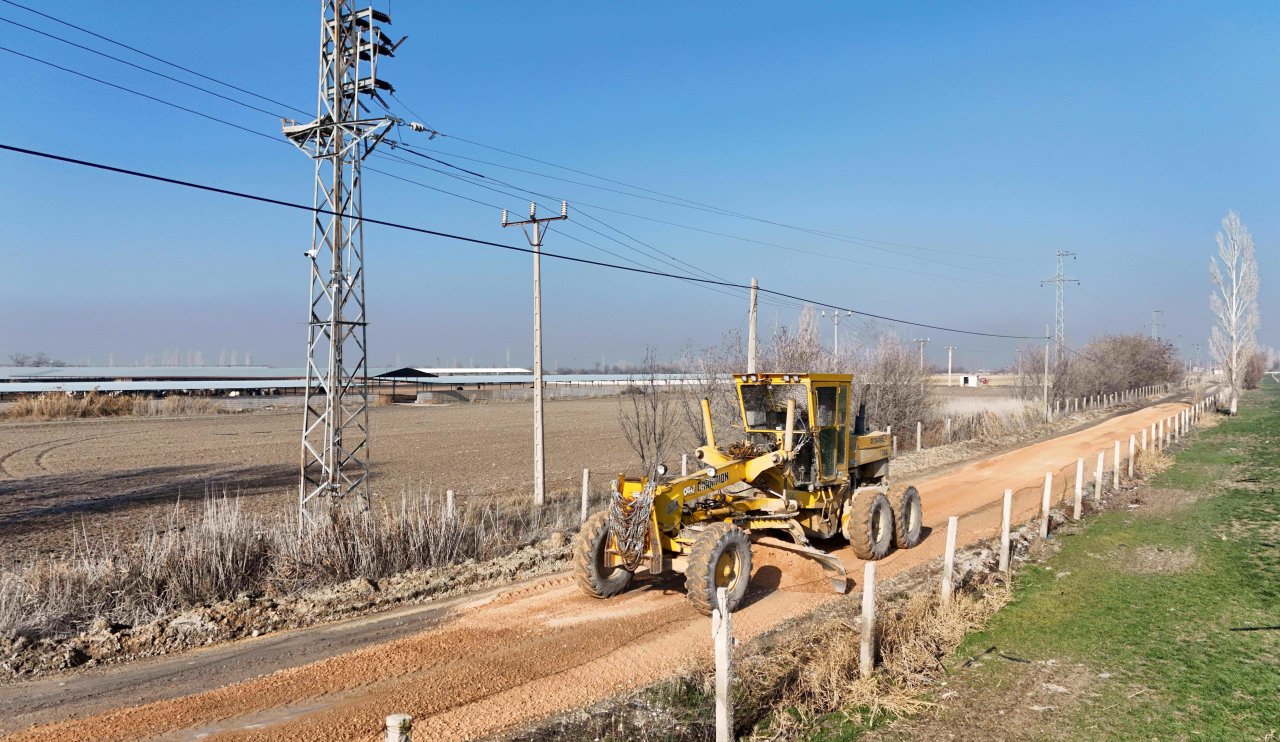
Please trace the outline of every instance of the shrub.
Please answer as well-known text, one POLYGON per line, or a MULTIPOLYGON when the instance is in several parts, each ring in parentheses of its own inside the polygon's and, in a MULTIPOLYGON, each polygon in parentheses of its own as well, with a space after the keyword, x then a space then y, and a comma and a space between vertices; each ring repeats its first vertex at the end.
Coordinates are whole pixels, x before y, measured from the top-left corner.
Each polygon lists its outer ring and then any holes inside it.
POLYGON ((78 539, 72 554, 37 559, 0 571, 0 633, 59 638, 79 633, 97 619, 132 626, 198 604, 232 599, 241 594, 277 595, 363 577, 375 580, 409 570, 453 565, 469 559, 493 559, 559 531, 570 531, 578 526, 578 498, 551 495, 542 511, 527 503, 490 499, 464 507, 461 502, 453 519, 429 496, 403 498, 398 508, 384 507, 364 512, 350 505, 335 506, 300 526, 296 515, 261 518, 244 512, 237 497, 207 497, 200 509, 177 509, 162 521, 152 521, 135 541, 78 539))

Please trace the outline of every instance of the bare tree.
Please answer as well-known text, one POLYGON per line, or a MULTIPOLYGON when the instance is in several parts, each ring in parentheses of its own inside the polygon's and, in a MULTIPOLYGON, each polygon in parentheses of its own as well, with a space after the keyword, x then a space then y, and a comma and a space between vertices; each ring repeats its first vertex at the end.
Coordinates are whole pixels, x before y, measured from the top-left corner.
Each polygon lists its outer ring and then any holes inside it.
POLYGON ((686 377, 678 389, 681 416, 691 437, 703 442, 704 432, 700 400, 708 399, 714 427, 728 439, 744 434, 733 379, 734 374, 742 373, 747 369, 740 334, 735 330, 726 334, 719 345, 698 349, 690 345, 683 349, 676 366, 686 377), (736 428, 736 434, 729 433, 736 428))
POLYGON ((1210 276, 1214 289, 1210 297, 1210 306, 1217 320, 1211 332, 1210 346, 1214 358, 1222 368, 1230 400, 1230 415, 1237 415, 1239 392, 1243 386, 1245 369, 1254 352, 1259 321, 1257 301, 1259 278, 1252 237, 1236 212, 1230 211, 1222 221, 1223 231, 1217 234, 1218 255, 1210 261, 1210 276))
POLYGON ((664 385, 658 383, 658 365, 653 348, 648 348, 639 375, 629 377, 628 386, 618 398, 619 421, 625 439, 640 459, 642 469, 648 476, 653 476, 657 468, 675 449, 678 443, 677 419, 670 394, 664 385))
POLYGON ((920 367, 917 352, 892 331, 882 331, 859 353, 855 381, 867 385, 865 397, 860 397, 861 388, 855 389, 855 404, 866 403, 867 425, 872 429, 885 429, 888 425, 899 430, 913 430, 917 422, 928 422, 937 415, 938 402, 929 384, 929 371, 920 367))
POLYGON ((1249 359, 1244 372, 1242 384, 1243 388, 1247 390, 1252 389, 1257 389, 1260 385, 1265 374, 1267 361, 1265 353, 1260 352, 1255 352, 1249 359))
MULTIPOLYGON (((1059 365, 1059 371, 1051 380, 1053 397, 1061 399, 1119 392, 1141 386, 1179 382, 1185 374, 1185 367, 1173 344, 1138 333, 1130 335, 1110 335, 1093 338, 1077 353, 1059 365)), ((1041 350, 1035 357, 1037 362, 1043 359, 1041 350)))

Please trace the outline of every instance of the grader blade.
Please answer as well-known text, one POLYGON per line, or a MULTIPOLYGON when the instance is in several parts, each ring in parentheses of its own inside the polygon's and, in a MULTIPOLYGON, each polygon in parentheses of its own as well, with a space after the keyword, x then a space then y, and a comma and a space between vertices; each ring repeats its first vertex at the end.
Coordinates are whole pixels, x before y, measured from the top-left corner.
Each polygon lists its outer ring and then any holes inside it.
POLYGON ((839 594, 843 594, 847 591, 848 583, 847 573, 844 566, 838 557, 810 546, 805 546, 768 536, 761 536, 753 539, 754 543, 795 553, 818 562, 831 582, 834 590, 839 594))

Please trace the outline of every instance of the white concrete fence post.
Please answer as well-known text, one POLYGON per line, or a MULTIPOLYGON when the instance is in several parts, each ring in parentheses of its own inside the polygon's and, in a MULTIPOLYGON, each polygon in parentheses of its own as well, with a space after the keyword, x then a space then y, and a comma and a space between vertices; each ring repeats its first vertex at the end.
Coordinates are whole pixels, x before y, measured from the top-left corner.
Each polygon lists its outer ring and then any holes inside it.
POLYGON ((916 451, 919 452, 922 450, 922 422, 918 421, 917 423, 916 436, 916 451))
POLYGON ((871 675, 874 667, 874 649, 876 594, 876 561, 868 561, 864 567, 864 577, 862 599, 862 615, 860 657, 860 676, 865 679, 871 675))
POLYGON ((686 453, 681 455, 681 476, 688 476, 688 454, 686 453))
POLYGON ((1144 427, 1141 432, 1141 437, 1140 448, 1143 452, 1147 451, 1147 429, 1144 427))
POLYGON ((581 499, 581 505, 580 522, 584 523, 588 517, 589 503, 589 487, 590 475, 589 468, 584 468, 582 476, 581 499))
POLYGON ((892 438, 892 455, 896 457, 898 452, 898 438, 895 434, 892 438))
POLYGON ((951 418, 945 418, 945 441, 948 445, 952 442, 952 422, 951 418))
POLYGON ((1101 503, 1102 499, 1102 494, 1104 470, 1104 463, 1105 452, 1099 451, 1097 459, 1095 476, 1094 499, 1095 503, 1101 503))
POLYGON ((412 734, 412 717, 407 714, 393 714, 386 717, 385 721, 386 725, 385 738, 386 742, 411 742, 412 734))
POLYGON ((455 519, 456 514, 455 499, 455 492, 451 489, 446 489, 446 518, 451 521, 455 519))
POLYGON ((716 698, 716 742, 733 742, 733 715, 731 691, 732 671, 732 623, 731 612, 727 611, 727 588, 720 586, 717 590, 717 606, 712 610, 711 625, 714 648, 716 678, 715 682, 716 698))
POLYGON ((956 545, 958 526, 958 516, 950 516, 948 520, 947 533, 945 545, 943 569, 940 598, 943 606, 949 605, 953 592, 954 556, 956 545))
POLYGON ((999 568, 1001 572, 1007 575, 1010 567, 1010 537, 1013 489, 1004 489, 999 559, 999 568))
POLYGON ((1082 515, 1082 502, 1084 467, 1084 458, 1078 458, 1077 462, 1074 491, 1073 510, 1073 518, 1078 521, 1082 515))
POLYGON ((1121 441, 1114 441, 1113 456, 1113 488, 1118 490, 1120 485, 1121 477, 1121 441))
POLYGON ((1049 529, 1050 503, 1052 484, 1052 472, 1048 472, 1045 476, 1044 486, 1042 500, 1042 507, 1040 529, 1040 538, 1045 539, 1048 537, 1049 529))
POLYGON ((1128 477, 1131 481, 1134 477, 1134 472, 1136 449, 1136 436, 1131 434, 1129 438, 1129 450, 1127 466, 1128 477))

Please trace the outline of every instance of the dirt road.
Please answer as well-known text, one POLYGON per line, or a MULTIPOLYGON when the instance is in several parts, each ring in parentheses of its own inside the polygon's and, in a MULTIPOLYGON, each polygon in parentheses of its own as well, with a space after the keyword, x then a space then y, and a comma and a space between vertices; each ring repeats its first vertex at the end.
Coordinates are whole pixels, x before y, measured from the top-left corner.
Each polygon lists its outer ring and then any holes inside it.
MULTIPOLYGON (((265 412, 176 418, 121 418, 30 423, 0 422, 0 536, 5 560, 62 550, 71 542, 74 528, 125 534, 128 540, 150 518, 162 518, 179 502, 198 505, 206 492, 239 494, 243 508, 266 515, 296 508, 300 412, 265 412)), ((528 492, 532 478, 532 411, 528 403, 429 406, 402 405, 372 409, 371 425, 377 435, 371 452, 376 498, 455 488, 463 497, 528 492)), ((551 401, 547 406, 548 488, 574 491, 585 466, 604 473, 632 468, 635 458, 618 428, 616 398, 551 401)))
MULTIPOLYGON (((463 739, 492 733, 568 708, 586 704, 671 674, 687 663, 706 660, 710 650, 707 621, 688 606, 677 580, 649 582, 612 601, 595 601, 578 594, 567 574, 513 589, 456 611, 452 619, 409 636, 211 690, 33 728, 13 735, 20 740, 74 740, 106 738, 347 740, 377 738, 386 715, 401 712, 414 715, 416 740, 463 739)), ((948 515, 961 515, 961 545, 997 535, 1000 517, 999 502, 1005 487, 1020 491, 1014 502, 1015 523, 1037 515, 1045 471, 1073 471, 1077 456, 1092 462, 1099 451, 1106 450, 1109 470, 1112 443, 1138 430, 1185 407, 1169 403, 1111 418, 1083 430, 962 466, 916 484, 922 495, 929 534, 918 548, 893 554, 879 564, 879 574, 885 578, 939 557, 948 515)), ((735 615, 735 634, 744 641, 825 601, 837 599, 816 565, 791 555, 757 547, 749 603, 735 615)), ((91 707, 70 703, 51 708, 47 681, 12 687, 5 692, 44 697, 44 711, 26 714, 20 701, 13 704, 9 730, 20 724, 43 723, 84 713, 91 707)), ((860 563, 846 550, 838 552, 852 575, 861 574, 860 563)))

